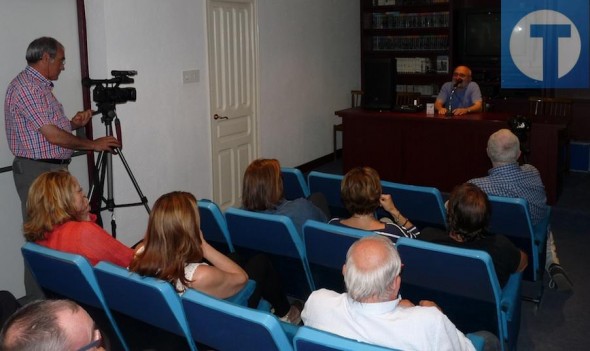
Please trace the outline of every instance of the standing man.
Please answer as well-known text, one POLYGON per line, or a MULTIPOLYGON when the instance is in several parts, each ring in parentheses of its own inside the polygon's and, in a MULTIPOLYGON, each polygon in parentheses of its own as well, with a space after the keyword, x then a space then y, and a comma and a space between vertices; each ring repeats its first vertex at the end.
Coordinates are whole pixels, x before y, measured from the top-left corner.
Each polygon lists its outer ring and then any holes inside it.
MULTIPOLYGON (((5 121, 7 137, 10 149, 15 156, 12 167, 14 180, 21 203, 23 221, 26 221, 26 203, 30 184, 43 172, 67 168, 74 150, 111 151, 121 145, 116 138, 109 136, 91 140, 72 135, 72 130, 84 127, 92 118, 92 110, 78 112, 70 121, 66 116, 62 105, 52 93, 53 83, 64 69, 65 53, 63 45, 53 38, 41 37, 30 43, 26 52, 27 67, 12 80, 7 89, 5 100, 5 121)), ((25 266, 25 286, 28 297, 43 297, 29 270, 25 266)))
MULTIPOLYGON (((489 195, 527 199, 532 223, 534 226, 543 219, 547 212, 546 195, 539 171, 531 164, 518 165, 518 159, 521 155, 519 138, 507 129, 501 129, 490 136, 487 146, 487 154, 491 161, 493 168, 489 170, 488 176, 469 180, 469 183, 473 183, 489 195)), ((558 259, 552 231, 547 232, 546 269, 550 276, 549 287, 563 291, 572 291, 572 283, 560 264, 558 259)))
POLYGON ((472 81, 472 74, 470 69, 466 66, 457 66, 454 71, 451 82, 444 83, 435 101, 435 108, 439 114, 446 115, 462 115, 470 113, 479 112, 482 110, 482 96, 478 84, 472 81))
POLYGON ((91 120, 92 110, 78 112, 70 121, 66 116, 62 105, 52 93, 53 83, 64 69, 65 61, 65 52, 62 44, 50 37, 41 37, 30 43, 26 52, 27 67, 12 80, 8 87, 5 99, 5 119, 7 138, 11 150, 15 157, 13 164, 13 175, 19 198, 20 196, 23 221, 26 217, 26 201, 30 185, 41 173, 52 170, 67 168, 74 150, 110 151, 120 146, 116 138, 109 136, 91 140, 72 135, 72 130, 83 127, 91 120))

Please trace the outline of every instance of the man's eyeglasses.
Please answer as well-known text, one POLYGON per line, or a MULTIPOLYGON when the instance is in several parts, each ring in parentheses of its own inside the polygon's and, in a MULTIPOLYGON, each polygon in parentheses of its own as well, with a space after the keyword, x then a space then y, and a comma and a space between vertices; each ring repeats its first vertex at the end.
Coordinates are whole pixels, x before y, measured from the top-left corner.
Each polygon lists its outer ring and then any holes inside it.
POLYGON ((454 77, 466 78, 467 76, 467 75, 462 73, 454 72, 453 74, 453 78, 454 77))
POLYGON ((78 349, 77 351, 86 351, 94 349, 100 347, 102 344, 102 336, 98 330, 95 330, 95 332, 98 332, 98 337, 97 339, 92 341, 88 344, 78 349))

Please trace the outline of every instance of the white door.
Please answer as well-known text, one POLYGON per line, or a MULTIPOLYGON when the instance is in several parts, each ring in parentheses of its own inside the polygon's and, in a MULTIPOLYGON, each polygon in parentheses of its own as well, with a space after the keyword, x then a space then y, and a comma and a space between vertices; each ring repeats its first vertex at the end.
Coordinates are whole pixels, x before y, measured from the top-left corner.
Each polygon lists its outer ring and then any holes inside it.
POLYGON ((207 22, 209 61, 211 126, 212 156, 213 200, 224 209, 231 206, 240 206, 242 176, 247 166, 257 155, 256 133, 257 69, 256 19, 255 15, 254 0, 235 0, 231 1, 215 0, 207 0, 207 22))

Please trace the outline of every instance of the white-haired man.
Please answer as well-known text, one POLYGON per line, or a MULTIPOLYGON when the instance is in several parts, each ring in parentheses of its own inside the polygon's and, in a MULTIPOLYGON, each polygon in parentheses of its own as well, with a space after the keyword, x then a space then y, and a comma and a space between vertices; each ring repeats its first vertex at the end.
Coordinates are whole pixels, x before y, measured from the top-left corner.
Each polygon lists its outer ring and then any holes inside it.
MULTIPOLYGON (((539 223, 547 213, 546 192, 539 171, 533 166, 529 164, 519 165, 518 160, 521 154, 520 143, 517 136, 507 129, 502 129, 490 135, 487 146, 487 154, 491 161, 493 168, 489 170, 488 176, 469 180, 468 182, 476 185, 489 195, 526 199, 528 203, 533 225, 539 223)), ((546 269, 550 275, 551 279, 549 286, 562 291, 572 291, 572 283, 565 271, 560 264, 557 254, 552 231, 548 231, 547 239, 546 260, 546 269)))
MULTIPOLYGON (((474 350, 473 344, 439 309, 435 303, 430 301, 421 301, 419 307, 406 300, 401 300, 399 293, 401 281, 401 261, 398 253, 390 239, 379 235, 374 235, 361 238, 353 244, 348 251, 343 271, 347 292, 342 294, 324 289, 313 292, 307 301, 301 316, 305 325, 364 342, 402 350, 474 350)), ((496 348, 499 342, 490 332, 487 337, 483 335, 487 347, 492 342, 496 348)))

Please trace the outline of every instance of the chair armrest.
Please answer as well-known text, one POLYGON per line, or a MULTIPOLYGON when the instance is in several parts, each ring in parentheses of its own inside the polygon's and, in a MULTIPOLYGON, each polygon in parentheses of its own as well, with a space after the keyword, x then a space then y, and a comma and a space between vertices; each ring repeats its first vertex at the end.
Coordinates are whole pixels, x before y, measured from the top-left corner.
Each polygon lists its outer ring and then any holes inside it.
POLYGON ((473 344, 476 351, 483 351, 484 349, 484 341, 483 337, 480 336, 472 333, 468 333, 470 334, 466 334, 466 336, 472 343, 473 344))
POLYGON ((248 300, 254 291, 256 286, 256 282, 253 280, 248 280, 247 284, 240 291, 234 295, 225 299, 227 301, 243 306, 248 306, 248 300))
POLYGON ((511 321, 514 315, 517 308, 521 308, 519 303, 520 299, 520 295, 522 280, 522 272, 517 272, 510 275, 509 279, 502 291, 500 306, 502 312, 506 317, 507 321, 511 321))
POLYGON ((281 321, 279 320, 281 326, 287 338, 291 344, 293 344, 293 340, 295 335, 299 329, 299 326, 286 322, 281 321))

